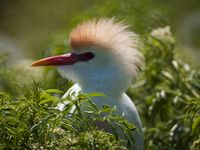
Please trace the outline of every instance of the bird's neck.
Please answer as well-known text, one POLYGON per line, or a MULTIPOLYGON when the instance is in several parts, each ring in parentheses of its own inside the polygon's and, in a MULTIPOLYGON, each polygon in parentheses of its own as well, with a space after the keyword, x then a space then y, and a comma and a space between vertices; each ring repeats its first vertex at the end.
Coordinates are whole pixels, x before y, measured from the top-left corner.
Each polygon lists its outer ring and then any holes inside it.
POLYGON ((58 68, 60 72, 64 77, 68 77, 70 79, 74 81, 78 84, 80 88, 83 93, 89 93, 96 92, 101 93, 107 96, 108 97, 112 97, 116 98, 117 96, 120 97, 128 88, 131 84, 131 82, 130 77, 126 75, 126 73, 120 68, 122 67, 113 67, 113 65, 100 66, 99 68, 96 68, 96 66, 93 66, 93 70, 92 71, 84 68, 85 67, 77 67, 76 65, 81 65, 77 63, 73 66, 78 68, 67 68, 72 70, 66 73, 61 67, 61 69, 58 68))
POLYGON ((124 83, 119 84, 121 83, 119 81, 109 80, 102 80, 96 79, 98 80, 87 80, 87 82, 86 83, 83 79, 83 82, 77 82, 77 83, 80 87, 82 92, 85 93, 89 93, 96 92, 101 93, 107 96, 107 97, 111 97, 116 98, 116 100, 120 98, 123 93, 124 93, 126 89, 124 88, 122 84, 124 83))

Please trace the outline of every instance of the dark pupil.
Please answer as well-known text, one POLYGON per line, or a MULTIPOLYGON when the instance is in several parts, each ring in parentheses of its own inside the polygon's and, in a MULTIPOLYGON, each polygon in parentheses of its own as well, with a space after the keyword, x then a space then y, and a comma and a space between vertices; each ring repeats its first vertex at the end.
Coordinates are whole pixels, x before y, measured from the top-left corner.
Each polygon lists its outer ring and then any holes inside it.
POLYGON ((91 59, 94 58, 94 54, 90 52, 86 53, 85 55, 87 59, 91 59))

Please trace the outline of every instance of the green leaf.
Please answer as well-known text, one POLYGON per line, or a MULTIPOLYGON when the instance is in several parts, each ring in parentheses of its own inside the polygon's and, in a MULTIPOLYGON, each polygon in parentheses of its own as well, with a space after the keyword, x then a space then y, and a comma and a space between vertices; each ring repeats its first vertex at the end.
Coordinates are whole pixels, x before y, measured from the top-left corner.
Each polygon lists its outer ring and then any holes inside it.
POLYGON ((68 97, 66 98, 62 98, 58 99, 55 101, 54 102, 51 106, 54 107, 58 105, 59 103, 63 103, 64 105, 64 101, 66 101, 71 102, 68 97))
POLYGON ((86 94, 87 97, 108 97, 106 95, 99 93, 94 93, 96 92, 92 93, 86 94))
POLYGON ((21 106, 27 102, 24 101, 19 101, 17 105, 17 108, 21 107, 21 106))
POLYGON ((177 61, 175 60, 173 60, 172 63, 176 70, 179 71, 179 65, 177 61))
POLYGON ((200 96, 196 91, 195 89, 191 89, 191 93, 197 98, 200 98, 200 96))
POLYGON ((168 44, 164 43, 166 42, 161 39, 155 36, 151 35, 151 36, 155 41, 154 40, 154 45, 158 46, 157 45, 159 44, 156 44, 156 41, 160 43, 167 51, 168 49, 168 44))
MULTIPOLYGON (((20 123, 20 120, 16 119, 18 118, 12 117, 3 117, 4 121, 6 122, 19 123, 20 123)), ((4 114, 4 116, 5 116, 5 115, 4 114)))
POLYGON ((101 109, 100 112, 100 113, 105 112, 118 111, 116 109, 108 108, 103 108, 105 109, 101 109))
POLYGON ((0 92, 0 97, 3 101, 4 100, 12 101, 12 96, 9 94, 4 92, 0 92))
POLYGON ((84 105, 84 107, 85 107, 89 110, 93 112, 91 113, 98 114, 99 114, 94 108, 89 105, 84 105))
POLYGON ((136 89, 145 85, 147 82, 146 80, 143 80, 139 82, 134 84, 129 88, 133 89, 136 89))
POLYGON ((15 135, 16 136, 22 137, 21 136, 21 134, 19 133, 17 128, 9 126, 10 127, 5 127, 10 133, 15 135))
POLYGON ((193 132, 198 131, 196 130, 200 130, 200 117, 198 117, 194 122, 192 128, 193 132))
POLYGON ((131 131, 135 130, 140 134, 138 129, 135 125, 131 123, 126 120, 123 120, 123 124, 131 131))
POLYGON ((39 138, 39 144, 41 144, 44 139, 43 137, 44 137, 47 132, 47 129, 44 129, 40 135, 39 138))
POLYGON ((162 75, 168 79, 172 82, 175 83, 175 79, 174 78, 169 72, 165 71, 161 71, 162 75))
POLYGON ((62 120, 59 124, 60 126, 66 130, 75 131, 76 132, 73 127, 72 125, 67 122, 63 121, 62 120))
POLYGON ((111 120, 122 120, 122 118, 120 116, 116 115, 110 115, 107 117, 111 120))
POLYGON ((95 103, 90 100, 86 100, 88 101, 83 101, 93 107, 96 111, 100 111, 99 110, 95 103))
MULTIPOLYGON (((83 113, 88 114, 93 114, 95 113, 92 111, 83 111, 83 113)), ((99 114, 97 113, 96 113, 95 114, 99 114)))
POLYGON ((39 136, 41 134, 47 125, 50 121, 50 119, 54 118, 55 116, 56 118, 56 114, 50 114, 52 115, 48 115, 42 122, 41 127, 39 132, 39 136))
POLYGON ((63 115, 64 116, 70 112, 71 110, 72 112, 72 106, 73 108, 74 104, 70 102, 71 103, 66 104, 63 109, 62 111, 63 115))
POLYGON ((53 131, 58 123, 59 123, 60 119, 61 118, 56 118, 53 123, 52 131, 53 133, 53 131))
POLYGON ((24 105, 22 108, 17 111, 16 116, 17 116, 19 120, 27 113, 29 109, 28 109, 27 105, 24 105))
POLYGON ((114 135, 116 141, 120 140, 119 139, 118 135, 116 131, 116 129, 112 122, 108 119, 109 120, 106 120, 109 124, 112 130, 112 132, 114 135))
POLYGON ((46 93, 63 93, 63 92, 57 89, 49 89, 42 92, 46 93))
POLYGON ((130 138, 133 142, 134 144, 135 142, 132 132, 130 131, 132 130, 130 130, 124 126, 120 124, 120 123, 116 121, 115 124, 117 124, 124 132, 129 138, 130 136, 130 138))
POLYGON ((52 102, 52 99, 43 99, 45 100, 41 100, 39 103, 39 105, 43 104, 47 102, 52 102))
POLYGON ((152 132, 155 132, 157 128, 151 128, 145 133, 148 134, 152 132))
POLYGON ((107 105, 105 104, 101 107, 100 112, 100 113, 104 112, 117 111, 116 109, 112 108, 111 108, 107 105))
POLYGON ((38 122, 38 123, 33 125, 30 129, 31 133, 32 132, 39 127, 42 123, 43 122, 38 122))

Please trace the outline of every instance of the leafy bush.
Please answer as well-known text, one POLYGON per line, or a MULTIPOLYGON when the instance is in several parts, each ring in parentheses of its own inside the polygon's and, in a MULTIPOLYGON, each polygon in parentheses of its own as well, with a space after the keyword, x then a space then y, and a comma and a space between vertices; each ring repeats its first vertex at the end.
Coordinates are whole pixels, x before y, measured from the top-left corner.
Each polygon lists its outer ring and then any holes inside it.
POLYGON ((41 89, 39 82, 34 82, 32 89, 26 85, 18 85, 22 93, 23 97, 19 98, 14 98, 10 95, 5 93, 0 93, 0 134, 1 138, 0 145, 0 149, 81 149, 127 149, 119 145, 121 141, 118 136, 115 129, 114 124, 118 125, 126 133, 128 146, 129 147, 130 139, 134 141, 131 131, 133 130, 137 130, 135 126, 129 123, 122 117, 113 114, 112 112, 117 110, 104 104, 100 110, 89 98, 93 96, 105 96, 97 93, 85 94, 78 93, 80 94, 76 97, 73 92, 65 99, 60 99, 52 96, 52 93, 60 93, 61 91, 53 89, 45 90, 41 89), (98 121, 107 122, 112 128, 114 135, 106 133, 102 130, 97 130, 95 123, 98 121), (58 110, 56 107, 58 103, 62 103, 64 100, 69 102, 62 111, 58 110), (99 115, 104 112, 108 112, 109 116, 102 117, 99 115), (72 111, 72 106, 76 106, 76 108, 72 111), (89 124, 89 119, 92 124, 89 124))
POLYGON ((172 150, 181 149, 189 149, 192 141, 194 141, 198 136, 198 134, 193 134, 192 131, 191 121, 185 122, 185 108, 189 101, 193 98, 199 98, 200 87, 199 72, 196 68, 192 69, 188 64, 184 63, 177 59, 176 52, 174 48, 174 38, 171 33, 169 26, 164 28, 159 28, 151 31, 150 35, 143 37, 143 50, 146 60, 146 66, 143 72, 143 78, 134 85, 132 87, 129 91, 131 95, 135 97, 139 102, 143 111, 141 110, 144 129, 145 149, 168 149, 172 150))
POLYGON ((195 121, 193 122, 192 129, 192 134, 194 134, 198 133, 199 135, 199 136, 197 140, 193 142, 193 147, 195 150, 199 150, 200 148, 200 134, 199 134, 200 132, 200 114, 199 116, 200 110, 200 99, 195 98, 193 99, 192 99, 189 101, 187 106, 186 107, 187 112, 186 113, 186 119, 184 120, 191 119, 189 120, 193 121, 195 117, 195 121))

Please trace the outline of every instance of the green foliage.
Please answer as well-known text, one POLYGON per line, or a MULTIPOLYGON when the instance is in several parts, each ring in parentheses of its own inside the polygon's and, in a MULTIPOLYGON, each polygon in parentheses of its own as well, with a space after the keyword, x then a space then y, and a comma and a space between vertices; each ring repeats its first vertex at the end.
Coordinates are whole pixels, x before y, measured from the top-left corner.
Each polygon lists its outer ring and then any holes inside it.
POLYGON ((194 141, 192 146, 194 150, 200 150, 200 135, 198 139, 199 140, 194 141))
POLYGON ((11 79, 14 79, 15 77, 15 76, 11 74, 9 70, 7 68, 7 64, 10 57, 11 57, 9 53, 7 52, 0 52, 0 90, 5 92, 9 92, 11 94, 16 94, 16 88, 10 83, 11 79))
MULTIPOLYGON (((146 65, 143 72, 143 78, 134 85, 132 87, 129 91, 134 98, 138 99, 143 111, 140 110, 144 129, 145 149, 168 149, 172 150, 181 149, 189 149, 192 140, 193 142, 198 136, 198 134, 192 134, 192 126, 191 121, 185 122, 185 108, 188 102, 192 98, 199 98, 200 87, 199 72, 197 69, 192 69, 189 65, 182 62, 176 58, 176 52, 174 48, 174 38, 170 31, 168 26, 164 28, 159 28, 154 30, 148 35, 143 37, 143 41, 142 50, 145 56, 146 60, 146 65)), ((187 115, 188 119, 191 116, 187 115)), ((196 125, 194 123, 193 127, 196 125)))
POLYGON ((114 150, 116 149, 123 150, 127 149, 125 147, 119 146, 119 143, 115 142, 115 139, 113 135, 106 133, 103 131, 94 129, 93 131, 89 132, 81 132, 78 137, 74 132, 74 134, 72 133, 70 134, 64 131, 60 128, 55 128, 57 135, 60 135, 60 138, 58 139, 59 147, 56 148, 59 149, 67 149, 71 150, 90 149, 110 149, 114 150), (62 135, 59 134, 63 133, 62 134, 62 135))
POLYGON ((199 150, 200 148, 200 136, 199 132, 200 134, 200 114, 199 116, 200 110, 200 99, 198 98, 195 98, 191 99, 189 102, 188 100, 188 105, 185 107, 187 111, 186 114, 186 120, 185 118, 186 122, 188 118, 189 119, 192 121, 194 120, 192 127, 192 134, 199 134, 199 136, 199 137, 195 142, 194 140, 192 147, 194 148, 192 149, 199 150))
POLYGON ((200 110, 200 99, 194 98, 188 101, 188 106, 187 104, 186 109, 188 109, 186 113, 186 118, 185 120, 189 119, 190 117, 191 121, 195 118, 196 118, 193 124, 192 129, 194 133, 198 132, 196 133, 200 132, 200 118, 199 114, 200 110))
POLYGON ((174 13, 173 12, 171 8, 166 6, 166 7, 161 6, 156 3, 155 1, 151 0, 128 0, 124 1, 118 0, 106 0, 102 5, 98 5, 94 7, 92 7, 88 9, 77 17, 71 19, 71 22, 76 23, 75 25, 73 23, 73 27, 79 23, 83 21, 83 19, 87 19, 96 18, 98 19, 102 17, 110 17, 108 18, 116 17, 116 19, 120 21, 123 20, 129 24, 131 25, 131 29, 135 32, 143 35, 144 34, 150 30, 155 28, 158 27, 165 26, 172 22, 170 14, 174 13))
POLYGON ((61 91, 54 89, 43 90, 40 86, 40 83, 35 81, 31 89, 28 85, 21 85, 17 84, 21 91, 23 96, 19 98, 14 98, 8 94, 4 93, 0 93, 0 134, 1 138, 0 145, 0 149, 81 149, 127 149, 119 145, 121 141, 117 135, 115 125, 119 126, 126 134, 127 138, 128 147, 130 147, 130 140, 134 141, 131 131, 138 129, 132 124, 128 122, 122 117, 113 114, 113 112, 117 110, 106 105, 103 105, 100 110, 90 99, 90 97, 105 96, 97 93, 85 94, 78 93, 80 94, 76 97, 73 92, 64 99, 60 99, 53 96, 52 94, 60 93, 61 91), (96 122, 108 122, 112 129, 114 134, 106 133, 102 130, 97 130, 96 122), (63 110, 58 110, 56 107, 58 103, 63 103, 63 101, 68 101, 63 110), (106 112, 110 115, 101 117, 103 116, 101 114, 106 112), (71 108, 75 105, 75 109, 71 108))

